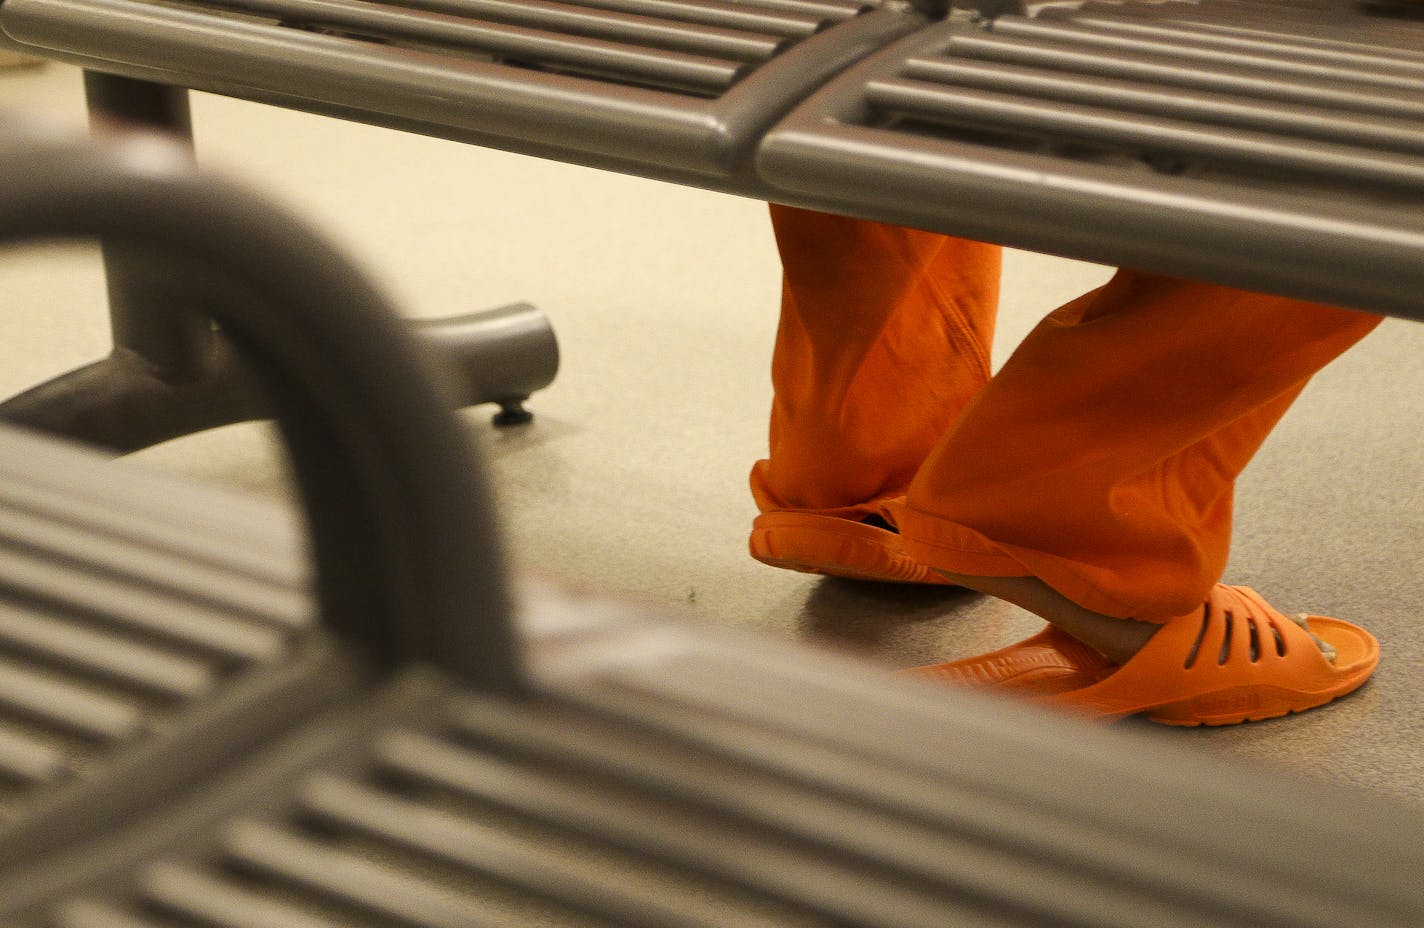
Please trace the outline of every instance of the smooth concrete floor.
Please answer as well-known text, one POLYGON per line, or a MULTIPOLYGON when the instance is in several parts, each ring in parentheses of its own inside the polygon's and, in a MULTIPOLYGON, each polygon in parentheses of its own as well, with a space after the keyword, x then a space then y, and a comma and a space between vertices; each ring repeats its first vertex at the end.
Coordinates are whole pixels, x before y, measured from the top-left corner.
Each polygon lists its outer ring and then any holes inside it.
MULTIPOLYGON (((410 316, 441 315, 530 300, 546 309, 559 333, 564 361, 556 384, 534 399, 535 423, 501 432, 488 425, 488 409, 465 414, 487 450, 516 569, 646 603, 684 619, 802 639, 898 667, 951 659, 999 647, 1038 628, 1038 620, 1002 603, 970 594, 819 579, 760 566, 744 553, 753 508, 746 489, 747 469, 764 452, 779 274, 764 208, 760 203, 195 94, 194 109, 201 163, 247 181, 315 224, 356 257, 410 316)), ((1384 661, 1374 680, 1354 696, 1303 716, 1218 730, 1169 730, 1161 734, 1207 751, 1242 755, 1419 802, 1424 785, 1424 570, 1424 324, 1393 320, 1316 379, 1239 484, 1237 537, 1228 579, 1256 586, 1282 609, 1342 615, 1367 625, 1383 641, 1384 661)), ((14 252, 0 263, 0 292, 5 293, 0 389, 13 393, 108 351, 102 280, 92 247, 14 252)), ((284 494, 281 460, 267 426, 245 424, 179 440, 134 456, 145 463, 264 493, 284 494)), ((1020 253, 1009 254, 997 354, 1001 359, 1042 314, 1108 278, 1108 268, 1020 253)), ((53 64, 37 70, 0 72, 0 107, 81 127, 83 115, 79 72, 53 64)))

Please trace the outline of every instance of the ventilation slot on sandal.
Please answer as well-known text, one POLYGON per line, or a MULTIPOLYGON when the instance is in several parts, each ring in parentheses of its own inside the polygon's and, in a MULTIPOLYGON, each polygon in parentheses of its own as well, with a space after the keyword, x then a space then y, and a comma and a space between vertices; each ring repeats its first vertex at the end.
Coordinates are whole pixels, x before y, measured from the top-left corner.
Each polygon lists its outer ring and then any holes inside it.
POLYGON ((1218 656, 1218 665, 1225 665, 1230 658, 1231 654, 1234 629, 1234 616, 1232 612, 1226 611, 1224 616, 1222 641, 1218 656))
POLYGON ((1210 604, 1203 606, 1200 628, 1184 662, 1184 667, 1189 669, 1195 665, 1210 622, 1210 604))

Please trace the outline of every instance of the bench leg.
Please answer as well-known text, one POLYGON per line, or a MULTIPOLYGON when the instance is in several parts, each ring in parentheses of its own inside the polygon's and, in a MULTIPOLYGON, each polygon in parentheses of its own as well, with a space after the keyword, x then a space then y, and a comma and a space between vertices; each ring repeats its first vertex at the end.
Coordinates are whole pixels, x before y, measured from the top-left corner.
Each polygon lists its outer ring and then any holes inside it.
MULTIPOLYGON (((122 453, 219 426, 266 417, 265 404, 252 389, 212 322, 194 307, 194 289, 153 257, 115 243, 101 243, 114 348, 111 356, 62 375, 0 403, 0 419, 122 453)), ((413 323, 417 331, 450 359, 456 376, 456 400, 462 406, 495 403, 501 408, 492 421, 501 427, 526 423, 533 417, 522 405, 531 394, 551 384, 559 365, 558 345, 546 316, 533 305, 519 303, 487 311, 413 323)), ((193 140, 187 90, 98 72, 85 72, 85 92, 93 128, 98 132, 136 127, 167 134, 191 149, 193 140)))
POLYGON ((496 426, 520 425, 531 421, 532 415, 523 405, 529 396, 552 383, 559 366, 559 350, 553 330, 545 314, 531 303, 517 303, 499 308, 456 316, 417 320, 413 323, 418 333, 449 359, 456 375, 457 402, 461 407, 492 401, 501 407, 492 419, 496 426))
MULTIPOLYGON (((144 257, 111 243, 102 244, 114 348, 127 350, 148 361, 159 380, 182 382, 201 377, 215 342, 210 321, 172 302, 177 293, 167 293, 167 274, 144 257)), ((161 132, 192 151, 193 139, 187 90, 180 88, 88 71, 84 73, 84 84, 91 125, 96 134, 138 128, 161 132)))
MULTIPOLYGON (((50 380, 0 404, 0 418, 124 454, 183 435, 261 415, 256 397, 247 388, 207 317, 191 309, 193 288, 156 258, 118 242, 101 242, 113 346, 110 356, 50 380)), ((96 135, 139 128, 164 134, 191 150, 193 137, 186 89, 94 72, 85 72, 84 84, 91 125, 96 135)))

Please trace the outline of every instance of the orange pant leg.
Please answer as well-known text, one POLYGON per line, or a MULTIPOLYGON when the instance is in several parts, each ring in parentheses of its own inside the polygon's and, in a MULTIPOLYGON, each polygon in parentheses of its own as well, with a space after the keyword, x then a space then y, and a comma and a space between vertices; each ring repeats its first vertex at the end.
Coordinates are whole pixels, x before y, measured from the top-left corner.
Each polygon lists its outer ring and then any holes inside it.
POLYGON ((1080 605, 1104 614, 1147 619, 1180 615, 1200 606, 1224 569, 1229 548, 1234 480, 1313 373, 1370 331, 1380 318, 1337 308, 1122 270, 1105 286, 1057 310, 1035 329, 928 458, 911 489, 899 522, 909 555, 944 570, 986 576, 1035 576, 1080 605))
POLYGON ((988 380, 990 347, 998 296, 999 248, 945 236, 774 205, 770 213, 784 270, 783 302, 771 369, 775 394, 771 418, 769 458, 756 463, 751 478, 753 494, 762 511, 797 509, 855 518, 877 511, 882 500, 903 496, 919 466, 952 421, 988 380))

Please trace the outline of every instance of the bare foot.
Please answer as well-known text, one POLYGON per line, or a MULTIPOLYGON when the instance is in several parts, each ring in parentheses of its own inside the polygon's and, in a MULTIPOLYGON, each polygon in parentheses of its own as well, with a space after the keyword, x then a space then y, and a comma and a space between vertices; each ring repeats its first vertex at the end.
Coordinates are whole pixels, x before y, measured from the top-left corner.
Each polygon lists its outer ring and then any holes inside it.
MULTIPOLYGON (((938 571, 953 583, 1006 600, 1041 617, 1118 664, 1126 663, 1162 627, 1157 623, 1107 616, 1081 607, 1034 577, 983 577, 938 571)), ((1333 663, 1336 656, 1334 649, 1312 634, 1325 657, 1333 663)), ((1304 615, 1287 617, 1309 632, 1304 615)))

